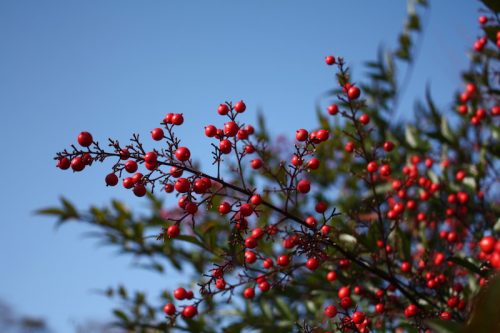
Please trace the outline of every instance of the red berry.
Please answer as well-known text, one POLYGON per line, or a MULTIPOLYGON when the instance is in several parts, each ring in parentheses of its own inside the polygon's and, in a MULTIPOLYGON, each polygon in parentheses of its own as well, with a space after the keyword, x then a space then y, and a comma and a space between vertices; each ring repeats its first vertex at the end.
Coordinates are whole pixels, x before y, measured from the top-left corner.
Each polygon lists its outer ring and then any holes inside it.
POLYGON ((384 312, 385 308, 384 304, 382 303, 377 303, 375 306, 375 310, 378 314, 382 314, 384 312))
POLYGON ((290 261, 290 259, 288 255, 279 255, 277 259, 277 263, 278 265, 283 267, 288 265, 290 261))
POLYGON ((171 123, 175 125, 179 125, 183 124, 184 120, 183 115, 181 114, 173 114, 171 121, 173 122, 171 123))
POLYGON ((355 99, 359 98, 360 94, 361 93, 359 88, 355 86, 353 86, 349 88, 347 92, 348 98, 352 100, 355 99))
POLYGON ((64 170, 68 169, 71 165, 71 164, 70 160, 66 157, 60 157, 56 166, 62 170, 64 170))
POLYGON ((127 189, 129 189, 133 187, 135 183, 135 181, 130 177, 128 177, 123 180, 123 186, 127 189))
POLYGON ((316 270, 319 266, 320 263, 319 260, 313 257, 307 260, 306 265, 307 268, 312 271, 316 270))
POLYGON ((299 141, 306 141, 309 135, 308 131, 304 129, 300 129, 296 131, 296 140, 299 141))
POLYGON ((226 283, 224 279, 220 278, 218 279, 217 279, 215 284, 217 289, 221 290, 224 289, 225 289, 226 283))
POLYGON ((488 22, 488 18, 487 17, 482 15, 483 16, 479 16, 478 20, 481 25, 483 25, 487 23, 488 22))
POLYGON ((221 115, 227 115, 229 112, 230 111, 229 107, 225 104, 220 104, 217 110, 218 114, 221 115))
POLYGON ((353 152, 355 146, 353 142, 347 142, 345 145, 344 150, 349 153, 353 152))
POLYGON ((334 56, 330 55, 329 55, 325 57, 325 62, 327 65, 331 65, 335 64, 336 61, 334 56))
POLYGON ((406 317, 412 317, 416 315, 418 311, 417 305, 411 304, 405 308, 404 313, 406 317))
POLYGON ((394 143, 391 141, 386 141, 383 146, 383 149, 387 152, 389 152, 393 150, 394 148, 394 143))
POLYGON ((250 202, 254 205, 256 206, 262 203, 262 198, 259 194, 255 194, 250 198, 250 202))
POLYGON ((190 156, 191 156, 190 151, 187 147, 180 147, 175 151, 175 155, 178 160, 182 162, 189 160, 190 156))
POLYGON ((255 159, 254 158, 251 162, 251 167, 254 169, 260 169, 262 167, 263 163, 263 161, 259 158, 255 159))
POLYGON ((250 288, 246 288, 243 293, 243 296, 248 299, 253 299, 255 296, 255 290, 253 288, 249 287, 250 288))
POLYGON ((185 299, 187 295, 187 291, 183 288, 182 287, 175 289, 173 295, 176 299, 180 300, 184 300, 185 299))
POLYGON ((226 139, 220 141, 219 146, 220 151, 224 154, 228 154, 231 152, 232 146, 230 141, 226 139))
POLYGON ((151 135, 153 140, 158 141, 162 140, 164 137, 164 133, 162 129, 160 128, 156 128, 151 131, 151 135))
POLYGON ((77 156, 72 159, 70 164, 71 164, 72 171, 73 170, 77 172, 81 171, 85 168, 85 164, 82 158, 77 156))
POLYGON ((234 110, 238 113, 242 113, 246 110, 246 106, 244 102, 241 100, 234 105, 234 110))
POLYGON ((205 135, 208 137, 214 137, 217 133, 217 129, 216 127, 212 125, 209 125, 205 127, 205 135))
POLYGON ((132 160, 130 160, 125 163, 124 167, 127 172, 132 173, 136 172, 138 168, 136 161, 132 160))
POLYGON ((256 256, 255 252, 248 250, 246 250, 244 255, 245 259, 245 262, 251 264, 255 262, 256 260, 256 256))
POLYGON ((367 167, 367 171, 371 173, 373 173, 377 171, 378 167, 378 165, 376 161, 372 161, 368 163, 367 167))
POLYGON ((134 194, 139 197, 143 197, 146 193, 146 188, 144 184, 140 183, 139 183, 134 186, 133 191, 134 194))
POLYGON ((174 304, 170 303, 168 303, 164 306, 164 310, 163 308, 165 314, 171 316, 175 314, 176 313, 176 309, 174 304))
POLYGON ((87 147, 91 145, 93 141, 92 135, 88 132, 81 132, 78 136, 77 140, 80 145, 84 147, 87 147))
POLYGON ((191 185, 188 179, 184 178, 181 178, 177 179, 174 186, 176 190, 180 193, 185 193, 189 191, 191 185))
POLYGON ((297 191, 300 193, 308 193, 310 190, 310 183, 308 180, 302 179, 297 184, 297 191))
POLYGON ((320 214, 325 212, 327 210, 328 204, 323 201, 319 201, 315 206, 315 211, 320 214))
POLYGON ((106 176, 105 181, 107 186, 113 186, 117 185, 118 181, 118 178, 115 173, 111 173, 106 176))
POLYGON ((487 254, 492 253, 495 248, 496 240, 494 237, 490 236, 486 236, 482 238, 479 243, 479 246, 482 252, 487 253, 487 254))
POLYGON ((194 317, 197 313, 197 309, 195 306, 189 305, 184 308, 182 312, 182 316, 185 318, 190 318, 194 317))
POLYGON ((320 164, 320 160, 316 158, 311 158, 307 163, 307 167, 310 169, 314 170, 319 168, 320 164))
POLYGON ((226 214, 230 212, 231 210, 231 205, 227 202, 223 202, 219 205, 218 210, 220 214, 226 214))
POLYGON ((251 237, 247 237, 245 240, 245 246, 248 248, 255 248, 257 245, 257 240, 255 238, 251 237))
POLYGON ((350 295, 350 288, 348 286, 344 286, 340 288, 338 292, 338 297, 341 299, 350 295))
POLYGON ((264 230, 262 228, 258 227, 253 230, 252 231, 251 236, 256 239, 257 239, 261 238, 264 234, 264 230))
POLYGON ((229 137, 232 137, 236 135, 239 129, 239 126, 233 121, 231 121, 224 124, 224 134, 229 137))
POLYGON ((390 176, 391 174, 391 169, 389 165, 387 164, 385 164, 381 166, 380 170, 380 174, 385 177, 390 176))
POLYGON ((411 268, 411 266, 409 262, 405 261, 403 263, 402 261, 401 267, 401 271, 405 273, 406 273, 410 272, 411 268))
POLYGON ((330 305, 326 307, 324 311, 325 316, 332 318, 336 316, 337 314, 337 309, 334 305, 330 305))
POLYGON ((258 286, 261 291, 264 292, 268 291, 270 289, 270 285, 267 281, 263 281, 261 282, 260 282, 258 286))
POLYGON ((250 216, 253 212, 253 207, 249 204, 242 204, 240 207, 239 211, 242 216, 246 217, 250 216))
POLYGON ((342 308, 347 309, 351 307, 353 303, 351 298, 349 297, 345 297, 341 299, 340 304, 342 308))
POLYGON ((335 271, 329 271, 326 276, 327 281, 332 282, 336 280, 337 279, 337 275, 335 271))
POLYGON ((337 105, 336 104, 332 104, 328 106, 327 110, 330 115, 336 115, 338 113, 339 109, 337 105))
POLYGON ((370 121, 370 117, 366 114, 362 114, 359 118, 359 122, 363 124, 363 125, 367 125, 370 121))
POLYGON ((352 321, 356 324, 361 324, 365 319, 365 314, 363 312, 357 311, 353 313, 351 317, 352 321))
POLYGON ((320 141, 324 141, 328 140, 329 136, 329 131, 324 129, 321 129, 316 132, 316 138, 320 141))

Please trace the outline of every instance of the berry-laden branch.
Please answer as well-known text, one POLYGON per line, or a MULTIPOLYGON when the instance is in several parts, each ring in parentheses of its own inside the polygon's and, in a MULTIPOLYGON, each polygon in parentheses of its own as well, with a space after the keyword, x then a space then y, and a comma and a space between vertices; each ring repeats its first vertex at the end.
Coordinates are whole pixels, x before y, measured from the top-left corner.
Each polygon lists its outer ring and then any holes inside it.
MULTIPOLYGON (((298 308, 295 324, 305 332, 320 327, 336 328, 342 332, 365 332, 395 328, 400 323, 407 323, 424 333, 428 328, 426 320, 436 318, 461 322, 467 319, 473 293, 467 285, 476 280, 483 285, 500 264, 500 244, 495 223, 497 210, 489 205, 484 191, 498 183, 498 155, 493 148, 499 111, 497 88, 480 81, 467 84, 466 92, 459 97, 459 114, 468 115, 470 108, 478 108, 459 136, 452 133, 429 101, 430 117, 440 122, 438 132, 414 127, 407 130, 405 141, 397 138, 387 139, 386 129, 373 126, 361 89, 352 80, 343 58, 327 56, 326 65, 336 65, 339 88, 336 101, 326 111, 337 120, 334 127, 327 121, 317 130, 298 129, 284 161, 273 155, 271 142, 256 139, 259 130, 239 120, 247 108, 243 101, 220 103, 216 112, 225 120, 219 125, 206 125, 204 135, 212 140, 210 147, 217 174, 212 175, 199 169, 193 161, 189 147, 185 147, 174 131, 185 122, 183 114, 167 113, 159 127, 151 130, 151 139, 158 142, 158 147, 150 150, 138 134, 134 134, 127 145, 109 138, 107 150, 87 132, 80 132, 77 145, 56 154, 57 167, 79 172, 97 162, 112 161, 111 171, 105 178, 106 186, 122 185, 139 197, 160 190, 178 197, 177 207, 168 217, 156 241, 174 242, 188 240, 199 246, 212 261, 200 264, 204 274, 198 283, 198 295, 184 287, 176 287, 164 308, 168 325, 175 326, 181 317, 188 325, 211 310, 213 303, 222 298, 229 303, 238 292, 248 301, 270 299, 272 294, 293 293, 287 300, 322 304, 324 311, 314 317, 309 313, 317 310, 298 308), (329 207, 335 196, 327 185, 314 183, 342 158, 350 168, 341 178, 331 182, 333 187, 344 181, 340 208, 329 207), (473 145, 479 150, 469 157, 460 152, 463 141, 473 145), (227 228, 207 227, 207 222, 223 225, 227 228), (344 146, 342 151, 331 152, 334 145, 344 146), (441 140, 428 145, 424 140, 441 140), (483 190, 472 192, 470 185, 483 190), (441 158, 441 169, 434 163, 441 158), (316 322, 310 325, 303 317, 316 322), (354 188, 352 197, 346 190, 354 188)), ((486 55, 478 60, 477 66, 489 67, 491 58, 486 55)), ((498 18, 482 23, 498 27, 498 18)), ((477 46, 475 52, 482 52, 484 47, 477 46)))

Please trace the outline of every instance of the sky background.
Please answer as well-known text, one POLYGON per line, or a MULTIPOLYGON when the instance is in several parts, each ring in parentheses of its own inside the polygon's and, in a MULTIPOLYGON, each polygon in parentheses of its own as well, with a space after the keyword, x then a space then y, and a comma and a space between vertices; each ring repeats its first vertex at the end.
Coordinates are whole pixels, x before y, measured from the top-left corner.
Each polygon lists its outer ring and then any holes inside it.
MULTIPOLYGON (((379 45, 394 46, 406 13, 406 1, 284 1, 146 1, 0 0, 0 138, 3 150, 0 167, 3 180, 0 196, 0 298, 12 304, 17 311, 45 318, 56 333, 75 332, 75 326, 88 320, 107 320, 113 303, 92 291, 122 283, 133 289, 142 289, 154 298, 162 288, 173 288, 179 275, 172 272, 166 277, 131 267, 131 258, 118 256, 114 249, 98 247, 94 240, 83 237, 85 226, 70 224, 56 231, 53 220, 33 215, 36 209, 56 204, 62 194, 84 208, 92 204, 104 205, 112 198, 122 199, 132 207, 144 206, 145 201, 120 188, 105 188, 103 179, 110 169, 98 165, 78 174, 57 170, 53 158, 56 152, 74 143, 80 130, 90 131, 100 142, 111 136, 125 142, 134 131, 147 137, 150 130, 158 125, 167 111, 183 113, 186 121, 178 132, 201 163, 209 161, 208 140, 203 135, 203 126, 218 120, 215 111, 218 104, 226 100, 245 100, 247 104, 246 122, 253 123, 258 108, 262 109, 273 133, 292 135, 299 127, 310 128, 316 125, 314 105, 319 94, 333 86, 332 70, 323 63, 324 55, 332 54, 345 57, 358 79, 363 75, 363 62, 374 58, 379 45)), ((411 120, 414 116, 411 111, 414 100, 423 95, 426 83, 430 83, 438 105, 448 109, 454 90, 462 88, 458 72, 467 65, 466 52, 479 33, 477 22, 479 2, 470 0, 432 1, 424 39, 413 75, 401 105, 402 118, 411 120)))

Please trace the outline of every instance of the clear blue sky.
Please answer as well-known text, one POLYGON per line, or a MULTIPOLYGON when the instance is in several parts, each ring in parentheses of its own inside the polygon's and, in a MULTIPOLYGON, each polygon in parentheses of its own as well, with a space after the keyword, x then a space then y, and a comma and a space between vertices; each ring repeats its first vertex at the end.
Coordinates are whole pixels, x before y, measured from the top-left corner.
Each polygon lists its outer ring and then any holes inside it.
MULTIPOLYGON (((247 120, 254 120, 256 108, 262 107, 274 133, 291 133, 300 127, 313 127, 316 123, 313 103, 319 94, 332 86, 331 72, 323 63, 324 56, 330 53, 343 56, 351 63, 359 79, 363 61, 373 59, 380 44, 393 45, 402 24, 406 9, 405 1, 283 1, 142 1, 2 0, 0 4, 0 134, 3 150, 0 167, 3 180, 0 195, 0 296, 21 312, 45 317, 58 333, 72 332, 75 324, 89 319, 106 320, 112 303, 90 291, 119 283, 147 291, 154 297, 161 288, 171 288, 176 278, 175 274, 164 277, 130 268, 131 259, 117 256, 111 248, 99 248, 93 240, 84 238, 85 226, 67 226, 55 232, 52 221, 33 215, 35 209, 55 204, 61 194, 85 207, 92 203, 103 204, 113 197, 123 199, 133 207, 140 207, 144 202, 121 189, 105 188, 103 178, 108 170, 98 166, 79 174, 57 170, 52 159, 54 153, 72 143, 80 131, 87 130, 103 141, 108 135, 125 141, 133 131, 145 135, 160 122, 166 112, 183 112, 187 122, 180 132, 199 160, 205 161, 210 157, 198 142, 207 142, 202 135, 203 126, 215 120, 215 108, 223 100, 244 99, 248 104, 247 120)), ((465 52, 479 33, 477 27, 478 1, 433 1, 429 23, 420 56, 401 108, 408 119, 414 98, 423 94, 426 82, 431 82, 436 100, 443 108, 448 106, 454 89, 460 88, 458 70, 466 65, 465 52)))

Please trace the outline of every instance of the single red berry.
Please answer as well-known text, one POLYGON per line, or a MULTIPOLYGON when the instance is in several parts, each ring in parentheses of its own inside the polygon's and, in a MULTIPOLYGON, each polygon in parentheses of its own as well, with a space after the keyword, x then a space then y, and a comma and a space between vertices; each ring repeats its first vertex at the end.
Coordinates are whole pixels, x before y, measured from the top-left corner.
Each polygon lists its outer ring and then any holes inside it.
POLYGON ((393 150, 394 148, 394 143, 391 141, 386 141, 385 143, 384 141, 383 149, 387 152, 389 152, 393 150))
POLYGON ((127 172, 132 173, 136 172, 138 168, 136 161, 132 160, 130 160, 125 163, 124 167, 127 172))
POLYGON ((338 113, 339 109, 337 105, 338 104, 332 104, 328 106, 327 110, 330 115, 336 115, 338 113))
POLYGON ((169 316, 175 315, 176 311, 175 305, 171 303, 167 303, 164 307, 164 313, 169 316))
POLYGON ((382 314, 384 312, 385 308, 384 304, 382 303, 377 303, 375 306, 375 310, 378 314, 382 314))
POLYGON ((105 181, 107 186, 114 186, 118 184, 118 178, 115 173, 111 173, 106 176, 105 181))
POLYGON ((209 125, 205 127, 205 135, 208 137, 214 137, 217 133, 217 128, 213 125, 209 125))
POLYGON ((248 250, 246 250, 244 255, 245 261, 246 263, 251 264, 255 262, 257 257, 256 256, 255 252, 248 250))
POLYGON ((330 305, 326 307, 324 311, 325 316, 331 318, 335 317, 337 314, 337 309, 334 305, 330 305))
POLYGON ((334 65, 336 61, 334 56, 330 55, 329 55, 325 57, 325 63, 328 65, 334 65))
POLYGON ((237 133, 237 138, 240 140, 244 140, 248 139, 249 134, 246 129, 242 129, 240 128, 237 133))
POLYGON ((57 167, 61 169, 62 170, 64 170, 68 169, 71 165, 71 161, 66 157, 62 157, 58 159, 57 167))
POLYGON ((164 133, 162 129, 160 128, 156 128, 151 131, 151 135, 153 140, 158 141, 162 140, 164 137, 164 133))
POLYGON ((77 172, 81 171, 85 168, 85 164, 82 158, 77 156, 72 159, 70 164, 71 164, 72 171, 73 170, 77 172))
POLYGON ((319 266, 320 265, 320 261, 316 258, 312 257, 307 260, 306 265, 307 268, 312 271, 316 270, 319 266))
POLYGON ((256 206, 262 203, 262 198, 259 194, 255 194, 251 196, 250 201, 252 204, 256 206))
POLYGON ((366 114, 362 114, 359 118, 359 122, 363 124, 363 125, 367 125, 370 121, 370 117, 366 114))
POLYGON ((411 304, 405 308, 404 313, 406 317, 412 317, 416 315, 418 311, 417 305, 411 304))
POLYGON ((184 121, 183 114, 173 114, 172 119, 172 124, 176 125, 180 125, 183 124, 184 121))
POLYGON ((487 23, 488 22, 488 18, 486 16, 482 15, 483 16, 479 16, 478 20, 481 25, 483 25, 487 23))
POLYGON ((198 210, 198 205, 196 203, 192 202, 187 202, 184 209, 188 214, 195 215, 198 210))
POLYGON ((178 237, 181 231, 178 225, 176 224, 174 224, 167 228, 167 234, 168 238, 173 238, 178 237))
POLYGON ((133 193, 137 196, 139 197, 143 197, 146 193, 146 189, 145 185, 141 183, 137 183, 134 187, 133 189, 133 193))
POLYGON ((361 92, 359 88, 355 86, 351 86, 348 90, 347 92, 348 98, 352 100, 355 99, 359 98, 361 92))
POLYGON ((224 289, 225 289, 226 283, 224 279, 220 278, 218 279, 217 279, 215 284, 217 289, 221 290, 224 289))
POLYGON ((189 159, 191 155, 190 150, 186 147, 180 147, 175 151, 175 155, 178 160, 182 162, 189 160, 189 159))
POLYGON ((354 151, 354 147, 355 147, 354 143, 349 141, 349 142, 346 143, 344 149, 346 152, 350 153, 354 151))
POLYGON ((308 131, 304 129, 300 129, 296 131, 296 140, 299 141, 306 141, 309 135, 308 131))
POLYGON ((260 282, 258 286, 261 291, 264 292, 268 291, 270 289, 270 285, 267 281, 263 281, 261 282, 260 282))
POLYGON ((308 193, 310 190, 310 183, 308 180, 302 179, 297 184, 297 191, 300 193, 308 193))
POLYGON ((338 297, 341 299, 349 296, 351 291, 349 286, 344 286, 340 288, 338 292, 338 297))
POLYGON ((361 324, 365 319, 365 314, 363 312, 357 311, 353 313, 351 317, 352 321, 356 324, 361 324))
POLYGON ((220 141, 219 146, 220 151, 224 154, 228 154, 231 152, 232 146, 230 141, 226 139, 220 141))
POLYGON ((226 115, 228 114, 230 110, 228 106, 225 104, 220 104, 218 107, 217 111, 219 115, 226 115))
POLYGON ((135 181, 130 177, 128 177, 123 180, 123 186, 127 189, 129 189, 133 187, 135 183, 135 181))
POLYGON ((407 273, 411 271, 411 266, 409 262, 405 261, 403 263, 402 261, 401 267, 401 271, 405 273, 407 273))
POLYGON ((191 185, 188 179, 184 178, 181 178, 177 179, 174 186, 176 190, 180 193, 185 193, 189 191, 191 185))
POLYGON ((224 124, 224 134, 229 137, 232 137, 236 135, 239 129, 239 127, 236 122, 232 121, 231 121, 224 124))
POLYGON ((481 251, 488 254, 493 252, 495 248, 496 240, 494 237, 490 236, 485 236, 480 240, 479 245, 481 251))
POLYGON ((326 211, 328 207, 327 203, 323 201, 319 201, 315 206, 315 211, 320 214, 325 212, 326 211))
POLYGON ((93 139, 92 135, 88 132, 81 132, 78 136, 77 140, 80 145, 84 147, 87 147, 91 145, 93 141, 93 139))
POLYGON ((391 169, 389 165, 387 164, 385 164, 380 167, 380 174, 385 177, 387 177, 391 175, 391 169))
POLYGON ((238 113, 242 113, 246 110, 246 106, 244 102, 241 100, 234 105, 234 110, 238 113))
POLYGON ((250 216, 253 212, 253 207, 249 204, 242 204, 240 207, 239 212, 241 215, 242 216, 246 217, 250 216))
POLYGON ((253 299, 255 296, 255 290, 253 288, 249 287, 250 288, 246 288, 243 293, 243 296, 248 299, 253 299))
POLYGON ((255 248, 257 245, 257 240, 255 238, 251 237, 247 237, 245 240, 245 246, 248 248, 255 248))
POLYGON ((220 214, 226 214, 230 212, 231 210, 231 205, 227 202, 223 202, 219 205, 218 210, 220 214))
POLYGON ((290 259, 288 255, 279 255, 277 259, 277 263, 278 265, 283 267, 288 265, 290 261, 290 259))
POLYGON ((342 308, 346 309, 350 308, 353 304, 353 302, 351 298, 349 297, 345 297, 341 299, 340 304, 342 308))
POLYGON ((198 312, 197 313, 197 309, 195 306, 189 305, 184 308, 182 312, 182 316, 185 318, 191 318, 195 316, 198 312))
POLYGON ((180 300, 184 300, 185 299, 187 295, 187 291, 183 288, 182 287, 175 289, 173 295, 176 299, 180 300))
POLYGON ((329 136, 329 131, 324 129, 321 129, 316 132, 316 136, 317 140, 321 141, 325 141, 328 140, 329 136))
POLYGON ((378 165, 376 161, 372 161, 368 163, 367 167, 367 171, 371 173, 373 173, 377 171, 378 167, 378 165))
POLYGON ((327 281, 332 282, 336 280, 337 278, 337 273, 334 271, 329 271, 326 276, 327 281))
POLYGON ((254 158, 251 162, 251 167, 254 169, 260 169, 262 167, 263 163, 263 161, 259 158, 255 159, 254 158))
POLYGON ((307 167, 310 169, 314 170, 319 168, 320 164, 320 160, 316 158, 311 158, 307 163, 307 167))

